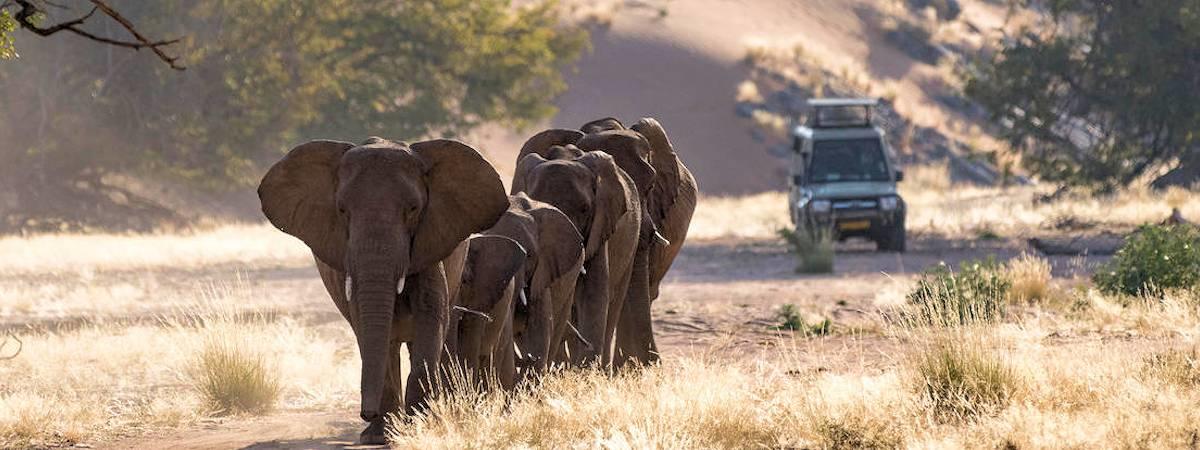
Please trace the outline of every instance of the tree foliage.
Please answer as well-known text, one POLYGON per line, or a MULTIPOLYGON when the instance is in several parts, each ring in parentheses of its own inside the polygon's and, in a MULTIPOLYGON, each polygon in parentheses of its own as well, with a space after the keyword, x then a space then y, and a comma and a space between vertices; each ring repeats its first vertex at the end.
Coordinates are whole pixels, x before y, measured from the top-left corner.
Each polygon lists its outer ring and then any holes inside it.
MULTIPOLYGON (((0 162, 0 184, 35 186, 95 178, 111 172, 164 174, 214 188, 248 186, 256 180, 263 167, 292 145, 316 137, 358 141, 370 134, 410 140, 430 136, 454 136, 488 121, 521 126, 553 114, 552 99, 566 88, 560 72, 588 45, 586 32, 560 26, 555 3, 537 3, 516 7, 506 0, 172 0, 154 1, 126 0, 110 2, 147 34, 185 37, 175 48, 188 71, 173 71, 145 52, 132 52, 55 37, 26 40, 19 30, 15 34, 20 57, 0 62, 0 162)), ((111 24, 88 23, 96 33, 120 31, 111 24)))
POLYGON ((1007 43, 992 61, 981 65, 967 83, 966 93, 986 107, 1005 127, 1008 139, 1025 154, 1028 167, 1045 179, 1104 188, 1126 185, 1145 174, 1200 162, 1200 0, 1022 0, 1024 6, 1042 8, 1047 14, 1045 25, 1023 31, 1007 43))

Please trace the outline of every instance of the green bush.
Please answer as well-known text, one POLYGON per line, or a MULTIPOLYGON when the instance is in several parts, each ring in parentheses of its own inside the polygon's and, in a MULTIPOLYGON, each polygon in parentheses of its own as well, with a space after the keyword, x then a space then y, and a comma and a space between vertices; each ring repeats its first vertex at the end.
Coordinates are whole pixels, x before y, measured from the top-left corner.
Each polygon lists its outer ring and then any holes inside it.
POLYGON ((784 228, 777 231, 778 235, 785 240, 797 256, 798 264, 795 271, 799 273, 815 274, 820 273, 832 273, 834 264, 834 233, 828 229, 817 227, 803 227, 800 231, 784 228))
POLYGON ((1144 225, 1131 235, 1108 263, 1094 274, 1093 278, 1097 286, 1104 293, 1115 294, 1161 296, 1164 289, 1189 288, 1200 285, 1200 231, 1193 227, 1180 225, 1172 226, 1144 225))
POLYGON ((819 322, 811 324, 806 322, 802 317, 797 307, 792 304, 786 304, 781 307, 777 313, 777 318, 781 323, 771 328, 778 330, 803 331, 806 335, 816 335, 821 336, 830 334, 832 324, 829 319, 824 319, 819 322))
POLYGON ((968 261, 961 264, 958 273, 954 272, 943 263, 925 271, 914 290, 908 294, 907 300, 911 308, 906 316, 910 325, 955 327, 977 323, 991 323, 999 321, 1005 312, 1005 300, 1012 283, 1005 275, 1002 266, 997 263, 993 256, 983 261, 968 261))

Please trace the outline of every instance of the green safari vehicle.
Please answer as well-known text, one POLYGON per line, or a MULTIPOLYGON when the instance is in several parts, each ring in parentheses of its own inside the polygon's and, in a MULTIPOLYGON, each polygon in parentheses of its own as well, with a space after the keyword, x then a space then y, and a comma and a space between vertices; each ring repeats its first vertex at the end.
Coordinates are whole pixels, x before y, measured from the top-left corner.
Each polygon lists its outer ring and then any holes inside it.
POLYGON ((906 248, 905 227, 906 206, 897 189, 897 183, 903 179, 903 172, 897 168, 894 155, 881 128, 873 124, 872 115, 877 99, 810 99, 807 104, 811 111, 806 124, 795 127, 789 182, 789 206, 791 218, 801 236, 814 236, 814 232, 828 230, 839 241, 851 237, 863 237, 875 242, 879 251, 904 252, 906 248))

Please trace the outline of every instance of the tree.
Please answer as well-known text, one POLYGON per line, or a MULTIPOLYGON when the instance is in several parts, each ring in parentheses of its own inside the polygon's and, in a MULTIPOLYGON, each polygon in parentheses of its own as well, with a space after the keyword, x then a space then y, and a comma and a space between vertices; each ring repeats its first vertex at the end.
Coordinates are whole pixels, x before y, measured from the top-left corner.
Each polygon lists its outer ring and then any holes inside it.
POLYGON ((483 123, 498 122, 520 127, 554 114, 552 99, 566 88, 561 73, 587 45, 587 32, 561 26, 555 3, 537 3, 515 8, 506 0, 202 0, 169 0, 150 2, 130 0, 115 5, 149 35, 183 35, 176 47, 186 71, 175 71, 143 52, 85 48, 52 38, 21 42, 22 58, 0 64, 0 141, 0 188, 7 184, 27 208, 49 202, 35 200, 50 190, 102 185, 104 176, 115 173, 151 174, 214 189, 244 189, 256 182, 264 167, 294 144, 313 138, 332 138, 358 141, 372 134, 406 140, 462 134, 483 123))
POLYGON ((11 34, 17 26, 43 37, 63 32, 77 35, 87 39, 109 45, 137 50, 148 48, 164 62, 174 69, 184 70, 175 63, 179 58, 168 56, 162 48, 178 43, 178 39, 154 41, 147 38, 138 31, 131 22, 104 0, 88 0, 93 6, 88 13, 73 19, 46 26, 39 24, 47 14, 47 6, 66 8, 46 0, 4 0, 0 5, 0 59, 11 59, 17 56, 12 41, 11 34), (95 15, 97 11, 119 23, 133 39, 123 39, 99 35, 85 29, 84 24, 95 15))
POLYGON ((1012 144, 1023 152, 1029 169, 1048 180, 1107 189, 1130 184, 1141 176, 1163 170, 1194 173, 1191 178, 1175 176, 1158 179, 1161 185, 1174 179, 1190 184, 1200 173, 1200 65, 1200 0, 1023 0, 1023 6, 1044 8, 1048 23, 1036 30, 1026 29, 1005 45, 993 60, 981 65, 967 83, 966 93, 981 104, 999 121, 1012 144))

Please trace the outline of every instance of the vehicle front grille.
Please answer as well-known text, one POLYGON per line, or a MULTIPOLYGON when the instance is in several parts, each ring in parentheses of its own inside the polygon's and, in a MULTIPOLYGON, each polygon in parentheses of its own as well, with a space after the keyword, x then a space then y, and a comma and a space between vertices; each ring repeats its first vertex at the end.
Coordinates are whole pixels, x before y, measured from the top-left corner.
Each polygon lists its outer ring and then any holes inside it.
POLYGON ((878 209, 878 200, 875 198, 859 198, 857 199, 841 199, 832 201, 832 209, 837 212, 866 211, 878 209))

